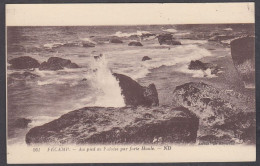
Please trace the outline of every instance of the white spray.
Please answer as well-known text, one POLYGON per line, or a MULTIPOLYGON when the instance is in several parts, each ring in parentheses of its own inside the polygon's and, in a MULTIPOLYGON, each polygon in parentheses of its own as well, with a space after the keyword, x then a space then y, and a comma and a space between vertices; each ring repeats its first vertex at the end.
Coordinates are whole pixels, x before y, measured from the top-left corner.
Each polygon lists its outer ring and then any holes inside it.
POLYGON ((94 104, 95 106, 112 107, 121 107, 125 106, 124 99, 122 95, 121 94, 121 89, 119 85, 119 83, 116 79, 112 74, 112 73, 108 68, 106 59, 104 55, 100 54, 99 56, 95 56, 92 61, 91 66, 93 71, 92 84, 99 92, 100 93, 96 96, 96 100, 94 104))

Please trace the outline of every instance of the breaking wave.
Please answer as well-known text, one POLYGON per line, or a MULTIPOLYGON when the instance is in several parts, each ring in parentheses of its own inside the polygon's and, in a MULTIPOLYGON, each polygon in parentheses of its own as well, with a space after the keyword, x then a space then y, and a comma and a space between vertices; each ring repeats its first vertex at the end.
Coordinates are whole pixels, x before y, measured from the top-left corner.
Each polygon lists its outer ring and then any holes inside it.
POLYGON ((222 30, 228 31, 232 31, 234 29, 230 28, 226 28, 222 30))
POLYGON ((99 95, 97 95, 97 98, 94 104, 96 106, 115 107, 121 107, 125 106, 124 99, 121 93, 121 89, 119 85, 119 83, 116 79, 112 74, 107 65, 107 62, 105 56, 101 54, 99 57, 94 59, 91 64, 91 67, 93 71, 93 76, 92 74, 91 82, 93 87, 97 88, 99 95))
POLYGON ((178 31, 175 29, 166 29, 162 31, 168 32, 175 33, 178 31))
MULTIPOLYGON (((162 66, 173 66, 177 64, 178 63, 182 64, 186 64, 190 62, 192 60, 200 59, 204 57, 207 57, 213 55, 208 50, 200 47, 196 45, 189 44, 187 45, 182 45, 176 46, 170 50, 166 49, 150 49, 145 50, 146 54, 151 58, 151 60, 145 61, 140 61, 143 56, 143 52, 142 50, 133 52, 135 54, 136 58, 140 58, 140 60, 132 60, 133 57, 130 55, 126 55, 122 56, 122 62, 125 62, 124 67, 125 68, 115 68, 115 71, 129 76, 134 79, 137 79, 145 77, 148 74, 154 69, 158 68, 162 66), (128 58, 130 59, 125 59, 128 58)), ((121 60, 119 56, 117 60, 121 60)))
POLYGON ((204 70, 190 70, 188 69, 188 65, 184 65, 182 66, 178 69, 178 73, 179 72, 190 74, 193 76, 191 77, 197 78, 201 78, 205 77, 207 78, 211 78, 218 77, 214 74, 211 74, 211 70, 209 69, 202 71, 204 70))
POLYGON ((140 36, 144 34, 150 34, 150 32, 146 31, 139 31, 131 33, 126 33, 119 31, 117 32, 112 36, 123 37, 129 37, 135 35, 140 36))

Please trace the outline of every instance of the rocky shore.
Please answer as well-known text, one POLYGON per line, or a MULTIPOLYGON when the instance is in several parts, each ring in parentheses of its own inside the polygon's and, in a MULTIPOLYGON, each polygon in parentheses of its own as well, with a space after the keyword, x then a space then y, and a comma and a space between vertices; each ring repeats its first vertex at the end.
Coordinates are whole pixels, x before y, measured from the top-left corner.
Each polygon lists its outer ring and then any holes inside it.
POLYGON ((173 108, 166 106, 162 106, 158 107, 130 107, 114 108, 110 107, 106 108, 102 107, 88 107, 70 112, 51 122, 31 129, 26 136, 26 143, 29 144, 43 143, 64 144, 114 144, 137 143, 142 144, 165 143, 192 143, 196 142, 199 119, 192 113, 185 108, 181 107, 177 108, 173 108))
MULTIPOLYGON (((124 99, 125 107, 116 108, 112 107, 86 107, 66 113, 59 118, 43 125, 32 128, 26 135, 26 144, 33 144, 127 144, 149 144, 166 143, 233 144, 239 144, 243 143, 254 144, 256 139, 255 132, 256 125, 255 112, 255 99, 233 89, 217 88, 209 82, 197 81, 185 81, 185 83, 173 85, 177 88, 167 89, 168 97, 173 103, 166 105, 160 104, 158 94, 156 82, 151 82, 141 85, 130 77, 119 73, 112 73, 121 88, 121 94, 124 99)), ((252 45, 254 37, 247 37, 235 38, 232 35, 224 37, 218 34, 209 34, 206 39, 211 42, 221 43, 225 40, 229 40, 233 39, 228 45, 231 49, 231 57, 237 73, 242 76, 241 80, 245 83, 245 90, 249 86, 253 88, 255 78, 254 61, 254 51, 252 45)), ((9 60, 10 68, 16 70, 23 69, 34 70, 34 69, 55 71, 67 68, 79 68, 80 66, 70 60, 56 57, 51 57, 42 63, 30 57, 20 57, 9 60)), ((212 63, 207 63, 201 60, 196 59, 192 59, 188 66, 188 70, 201 70, 204 72, 208 70, 213 74, 218 74, 220 67, 212 63)), ((183 45, 171 34, 152 35, 143 35, 142 38, 149 37, 157 37, 158 41, 160 45, 183 45)), ((41 77, 26 71, 22 73, 11 73, 9 81, 31 79, 41 77)), ((19 119, 16 124, 25 128, 31 123, 30 119, 19 119)), ((107 41, 116 45, 126 43, 123 39, 115 37, 107 41)), ((144 46, 139 42, 131 42, 127 46, 144 46)), ((150 57, 144 56, 142 61, 153 61, 150 57)), ((95 47, 95 45, 85 42, 84 47, 95 47)), ((93 57, 97 59, 101 57, 93 57)))

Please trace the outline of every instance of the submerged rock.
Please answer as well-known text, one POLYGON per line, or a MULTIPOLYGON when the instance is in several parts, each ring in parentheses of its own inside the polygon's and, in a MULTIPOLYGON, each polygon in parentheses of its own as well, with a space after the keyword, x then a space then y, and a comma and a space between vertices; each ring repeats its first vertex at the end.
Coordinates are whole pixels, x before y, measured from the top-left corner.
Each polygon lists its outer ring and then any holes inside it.
MULTIPOLYGON (((191 82, 176 87, 173 93, 173 104, 178 105, 184 106, 196 114, 200 119, 200 128, 199 133, 201 137, 209 135, 223 134, 226 130, 230 131, 226 133, 232 138, 241 139, 239 135, 242 135, 251 128, 249 124, 253 125, 255 120, 253 116, 244 116, 245 120, 242 120, 240 114, 252 114, 255 112, 254 99, 233 91, 220 90, 210 85, 201 82, 197 83, 191 82), (239 134, 235 133, 239 131, 243 132, 239 134), (233 130, 229 130, 230 126, 233 130), (232 123, 235 125, 228 125, 232 123), (240 123, 237 126, 236 123, 240 123), (240 120, 238 120, 238 115, 240 120)), ((244 141, 252 141, 253 136, 247 136, 244 141), (249 138, 251 140, 245 140, 249 138)), ((248 134, 252 135, 254 133, 246 133, 248 134)))
POLYGON ((204 70, 202 71, 209 69, 211 70, 211 74, 217 74, 220 69, 217 65, 214 65, 210 63, 204 63, 198 60, 194 60, 196 61, 191 61, 188 67, 189 70, 204 70))
POLYGON ((121 92, 124 97, 124 100, 126 105, 137 106, 158 106, 159 104, 158 94, 156 88, 154 84, 150 84, 148 87, 144 87, 140 85, 135 81, 129 77, 122 74, 113 73, 113 74, 119 82, 119 86, 121 87, 122 92, 121 92))
POLYGON ((15 126, 13 127, 20 128, 25 128, 29 126, 27 125, 33 121, 31 119, 23 118, 19 118, 15 120, 13 124, 15 126))
POLYGON ((128 46, 143 46, 142 43, 134 41, 133 41, 129 43, 128 46))
POLYGON ((11 64, 11 68, 14 69, 27 69, 38 68, 40 65, 40 63, 35 59, 28 56, 21 56, 23 57, 14 58, 8 61, 9 64, 11 64))
POLYGON ((60 70, 66 68, 64 67, 69 68, 79 68, 79 66, 77 64, 73 63, 69 60, 57 57, 51 57, 51 59, 50 57, 46 63, 46 61, 41 64, 39 68, 39 70, 60 70))
POLYGON ((162 34, 158 36, 158 41, 160 44, 161 45, 165 44, 168 45, 181 45, 181 42, 177 41, 173 38, 172 34, 162 34))
POLYGON ((95 47, 95 44, 90 42, 84 41, 83 43, 82 41, 82 46, 85 47, 95 47))
POLYGON ((244 37, 232 41, 231 44, 231 53, 233 62, 235 67, 237 71, 240 75, 241 76, 246 88, 254 88, 255 86, 255 38, 253 37, 244 37))
POLYGON ((123 43, 123 41, 119 39, 115 38, 111 39, 110 38, 110 43, 123 43))
POLYGON ((195 115, 185 108, 174 108, 163 106, 159 107, 150 108, 144 107, 130 107, 114 108, 110 107, 106 108, 102 107, 88 107, 73 111, 61 116, 60 118, 43 125, 31 129, 26 135, 26 143, 29 144, 45 143, 62 144, 130 144, 134 143, 143 144, 152 144, 156 138, 160 138, 160 143, 194 143, 196 142, 199 120, 195 115))
POLYGON ((142 59, 142 61, 151 60, 151 58, 147 56, 144 56, 142 59))

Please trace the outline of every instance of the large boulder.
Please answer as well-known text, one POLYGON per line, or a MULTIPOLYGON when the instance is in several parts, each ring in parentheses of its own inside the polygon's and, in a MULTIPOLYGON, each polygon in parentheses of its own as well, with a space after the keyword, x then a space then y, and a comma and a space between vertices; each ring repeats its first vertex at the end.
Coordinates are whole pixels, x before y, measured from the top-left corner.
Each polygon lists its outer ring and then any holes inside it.
POLYGON ((142 43, 135 41, 133 41, 129 43, 128 46, 143 46, 142 43))
POLYGON ((159 104, 158 94, 156 88, 154 84, 150 84, 148 87, 144 87, 140 85, 135 81, 129 77, 122 74, 113 73, 113 76, 119 81, 119 85, 121 88, 122 92, 121 92, 124 97, 124 100, 126 105, 137 106, 141 105, 142 106, 158 106, 159 104))
POLYGON ((243 81, 246 88, 254 88, 255 86, 255 38, 253 37, 245 37, 241 38, 234 40, 230 43, 231 47, 231 53, 233 62, 235 67, 242 78, 242 82, 243 81))
POLYGON ((32 128, 26 135, 26 143, 29 144, 94 144, 147 144, 170 143, 195 143, 196 141, 199 121, 197 117, 187 109, 181 107, 175 108, 164 106, 160 107, 154 107, 150 108, 146 107, 127 107, 117 108, 107 107, 109 108, 101 107, 88 107, 73 111, 66 114, 57 119, 45 124, 44 125, 32 128))
POLYGON ((162 35, 158 35, 158 41, 160 45, 166 44, 167 45, 181 45, 181 42, 177 41, 173 38, 172 34, 160 34, 162 35))
POLYGON ((198 60, 194 60, 196 61, 191 61, 188 67, 189 70, 201 70, 206 71, 204 70, 210 69, 212 75, 213 74, 217 74, 219 72, 220 68, 216 65, 209 63, 204 63, 198 60))
POLYGON ((38 68, 40 65, 40 63, 35 59, 28 56, 21 56, 23 57, 14 58, 8 61, 9 64, 11 64, 10 68, 15 69, 27 69, 38 68))
POLYGON ((79 66, 77 64, 73 63, 69 60, 57 57, 51 57, 51 59, 50 57, 46 63, 46 61, 41 64, 39 68, 39 70, 60 70, 66 68, 79 68, 79 66))
MULTIPOLYGON (((199 139, 200 137, 204 142, 208 137, 212 138, 214 137, 210 135, 214 135, 215 141, 220 141, 222 137, 217 139, 216 135, 222 135, 223 139, 228 137, 234 139, 241 139, 241 135, 247 134, 243 132, 251 131, 252 126, 254 126, 255 122, 255 116, 250 116, 255 113, 254 99, 250 97, 241 94, 237 92, 226 90, 221 90, 216 88, 212 86, 201 82, 197 83, 191 82, 176 87, 173 93, 173 105, 179 105, 184 106, 197 115, 200 119, 199 139), (243 117, 240 115, 244 115, 244 120, 240 119, 243 117), (232 123, 234 124, 232 126, 228 125, 232 123), (239 120, 236 118, 240 117, 239 120)), ((244 136, 244 142, 253 142, 255 138, 252 135, 255 133, 249 133, 251 136, 248 137, 244 136)))

